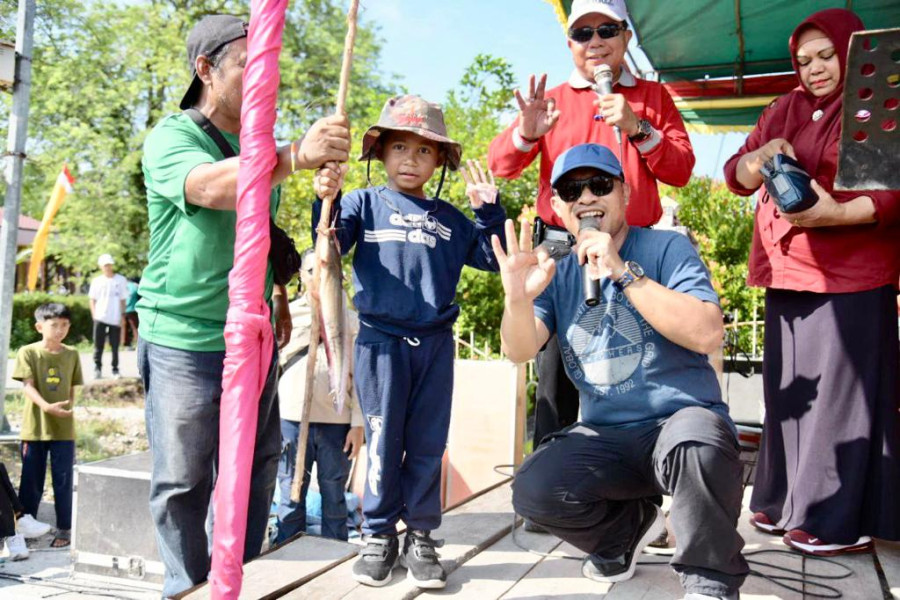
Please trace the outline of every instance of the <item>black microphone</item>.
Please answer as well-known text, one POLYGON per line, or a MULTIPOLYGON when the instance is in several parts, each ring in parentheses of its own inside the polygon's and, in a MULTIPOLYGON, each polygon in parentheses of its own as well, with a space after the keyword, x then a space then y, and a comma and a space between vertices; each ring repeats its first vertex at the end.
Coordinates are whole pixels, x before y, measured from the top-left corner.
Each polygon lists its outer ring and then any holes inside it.
MULTIPOLYGON (((594 80, 597 90, 599 96, 612 94, 613 78, 613 73, 611 67, 605 64, 596 66, 593 72, 594 80)), ((618 126, 614 126, 614 130, 617 142, 621 146, 622 142, 621 135, 621 131, 618 126)))
MULTIPOLYGON (((599 304, 601 295, 599 280, 591 278, 589 271, 589 262, 586 260, 582 267, 583 290, 585 303, 589 306, 595 306, 599 304)), ((586 231, 600 231, 600 220, 594 217, 582 217, 579 222, 579 233, 586 231)))

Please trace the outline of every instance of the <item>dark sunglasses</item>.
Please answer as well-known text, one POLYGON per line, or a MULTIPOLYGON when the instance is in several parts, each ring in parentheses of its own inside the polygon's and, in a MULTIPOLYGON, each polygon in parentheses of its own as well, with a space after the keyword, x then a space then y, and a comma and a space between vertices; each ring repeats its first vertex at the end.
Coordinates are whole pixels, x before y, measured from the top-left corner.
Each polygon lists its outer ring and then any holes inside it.
POLYGON ((566 180, 557 183, 554 188, 560 198, 567 203, 575 202, 580 198, 585 187, 588 187, 593 195, 599 197, 607 195, 613 191, 615 182, 615 178, 611 176, 598 174, 586 179, 566 180))
POLYGON ((623 24, 605 23, 595 28, 588 26, 569 29, 568 35, 571 40, 580 43, 586 43, 592 39, 594 32, 598 34, 601 39, 610 39, 618 36, 620 31, 623 31, 628 28, 623 24))

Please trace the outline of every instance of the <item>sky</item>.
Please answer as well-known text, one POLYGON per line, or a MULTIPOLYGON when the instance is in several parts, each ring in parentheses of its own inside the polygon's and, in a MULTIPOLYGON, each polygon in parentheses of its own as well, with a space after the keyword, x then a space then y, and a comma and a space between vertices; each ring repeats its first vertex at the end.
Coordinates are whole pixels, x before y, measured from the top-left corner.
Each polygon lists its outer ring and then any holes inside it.
MULTIPOLYGON (((442 102, 449 90, 455 87, 476 55, 483 53, 505 58, 511 65, 520 87, 526 85, 530 74, 548 73, 548 88, 566 81, 573 67, 564 32, 551 4, 543 0, 361 0, 360 19, 379 28, 383 39, 382 62, 384 72, 396 74, 409 91, 432 101, 442 102)), ((733 133, 721 135, 690 134, 698 162, 693 173, 722 179, 722 165, 741 145, 746 134, 733 133)), ((635 49, 641 68, 645 67, 639 49, 635 49)))

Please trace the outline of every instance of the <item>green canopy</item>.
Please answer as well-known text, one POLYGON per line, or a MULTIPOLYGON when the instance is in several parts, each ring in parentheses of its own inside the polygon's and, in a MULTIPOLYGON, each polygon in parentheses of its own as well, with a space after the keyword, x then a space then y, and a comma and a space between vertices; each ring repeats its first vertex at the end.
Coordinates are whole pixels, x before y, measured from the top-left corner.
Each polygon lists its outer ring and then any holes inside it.
MULTIPOLYGON (((729 78, 734 80, 735 88, 731 103, 725 99, 701 103, 704 108, 691 108, 692 101, 686 98, 678 104, 687 124, 701 130, 744 129, 754 124, 763 106, 779 91, 747 98, 743 90, 743 78, 747 76, 788 72, 792 70, 788 47, 788 39, 794 28, 813 12, 827 8, 849 8, 858 14, 869 29, 880 29, 900 26, 900 1, 870 0, 700 0, 628 0, 627 5, 639 45, 663 83, 673 83, 692 80, 700 82, 709 78, 729 78)), ((563 22, 570 11, 572 0, 549 0, 563 22)))

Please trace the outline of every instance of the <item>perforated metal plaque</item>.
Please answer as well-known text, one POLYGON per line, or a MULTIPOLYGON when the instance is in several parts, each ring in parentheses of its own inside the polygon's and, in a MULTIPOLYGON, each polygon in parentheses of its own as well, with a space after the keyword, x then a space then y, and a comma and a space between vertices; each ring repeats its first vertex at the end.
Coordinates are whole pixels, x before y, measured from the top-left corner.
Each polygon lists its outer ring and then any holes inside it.
POLYGON ((844 90, 841 139, 839 149, 838 170, 835 187, 842 190, 900 190, 900 28, 857 32, 851 39, 844 90))

